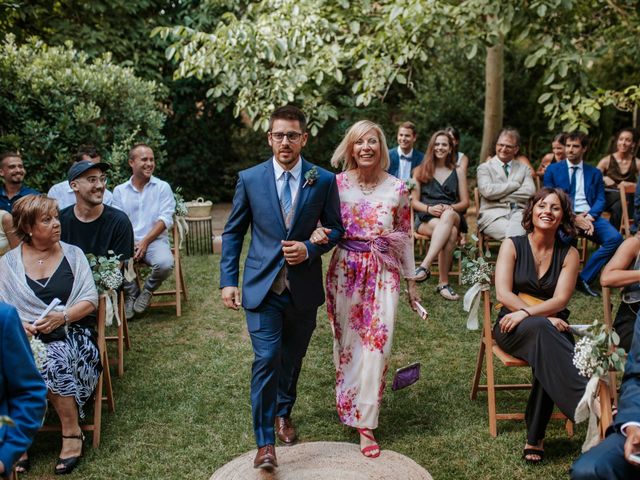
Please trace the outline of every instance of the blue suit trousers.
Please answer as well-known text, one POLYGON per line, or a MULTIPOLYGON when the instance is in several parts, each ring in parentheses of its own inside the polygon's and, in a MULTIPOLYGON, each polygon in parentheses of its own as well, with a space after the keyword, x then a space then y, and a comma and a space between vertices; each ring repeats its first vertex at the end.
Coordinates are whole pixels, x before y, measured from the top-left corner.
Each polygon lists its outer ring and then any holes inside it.
POLYGON ((305 353, 316 325, 317 306, 304 310, 294 307, 289 291, 285 290, 280 296, 270 290, 260 305, 255 309, 245 309, 254 355, 252 369, 251 394, 253 425, 258 448, 270 444, 275 444, 275 432, 274 425, 276 416, 289 417, 296 399, 297 383, 305 353))

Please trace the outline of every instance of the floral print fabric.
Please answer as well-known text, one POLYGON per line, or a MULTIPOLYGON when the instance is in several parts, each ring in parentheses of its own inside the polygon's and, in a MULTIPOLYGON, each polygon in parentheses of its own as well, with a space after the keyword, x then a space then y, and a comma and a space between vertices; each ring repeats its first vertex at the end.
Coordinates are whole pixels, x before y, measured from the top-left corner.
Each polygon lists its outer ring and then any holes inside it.
POLYGON ((334 338, 334 361, 336 368, 336 406, 341 421, 347 425, 360 428, 376 428, 391 348, 395 319, 401 286, 401 276, 413 277, 415 266, 411 236, 409 194, 403 182, 389 175, 370 195, 364 195, 355 180, 347 171, 336 176, 340 196, 342 221, 345 229, 344 239, 359 240, 370 240, 395 231, 406 232, 407 238, 403 258, 399 259, 402 271, 391 269, 380 263, 371 252, 354 252, 339 248, 335 249, 329 266, 326 281, 328 315, 334 338))

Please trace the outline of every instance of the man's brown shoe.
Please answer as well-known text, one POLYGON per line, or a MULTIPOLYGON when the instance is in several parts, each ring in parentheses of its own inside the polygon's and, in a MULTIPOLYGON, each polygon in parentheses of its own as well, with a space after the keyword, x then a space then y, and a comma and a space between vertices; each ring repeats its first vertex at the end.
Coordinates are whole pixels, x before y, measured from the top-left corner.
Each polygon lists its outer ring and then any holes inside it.
POLYGON ((277 467, 277 463, 274 445, 269 444, 259 448, 254 461, 254 468, 261 468, 267 470, 271 470, 276 467, 277 467))
POLYGON ((276 432, 277 436, 281 442, 288 446, 292 445, 296 442, 297 438, 297 434, 295 428, 292 423, 291 419, 287 417, 278 417, 277 415, 275 420, 276 426, 276 432))

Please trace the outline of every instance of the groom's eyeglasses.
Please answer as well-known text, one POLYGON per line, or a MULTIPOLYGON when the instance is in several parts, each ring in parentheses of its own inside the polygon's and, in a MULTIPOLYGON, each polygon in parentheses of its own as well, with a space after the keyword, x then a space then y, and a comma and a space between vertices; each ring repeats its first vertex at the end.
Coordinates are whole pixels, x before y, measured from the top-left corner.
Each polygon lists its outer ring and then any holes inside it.
POLYGON ((295 143, 299 142, 303 134, 298 132, 290 131, 292 132, 269 132, 269 134, 273 140, 279 143, 283 141, 285 136, 290 143, 295 143))

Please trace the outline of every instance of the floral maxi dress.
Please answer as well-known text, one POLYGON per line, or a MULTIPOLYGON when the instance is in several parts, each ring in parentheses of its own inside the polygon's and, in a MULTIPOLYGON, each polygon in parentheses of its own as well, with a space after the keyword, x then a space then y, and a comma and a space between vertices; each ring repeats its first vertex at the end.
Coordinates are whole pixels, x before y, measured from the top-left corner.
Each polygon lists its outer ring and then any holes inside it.
POLYGON ((346 171, 337 176, 341 207, 341 216, 345 231, 343 239, 367 241, 392 232, 406 232, 400 271, 380 263, 372 252, 353 252, 339 247, 335 249, 329 266, 326 281, 328 315, 334 338, 333 356, 336 369, 336 406, 341 422, 349 426, 360 428, 376 428, 391 348, 396 314, 401 287, 401 276, 414 277, 415 264, 411 236, 409 194, 404 183, 392 176, 388 176, 370 195, 364 195, 357 183, 346 171))

